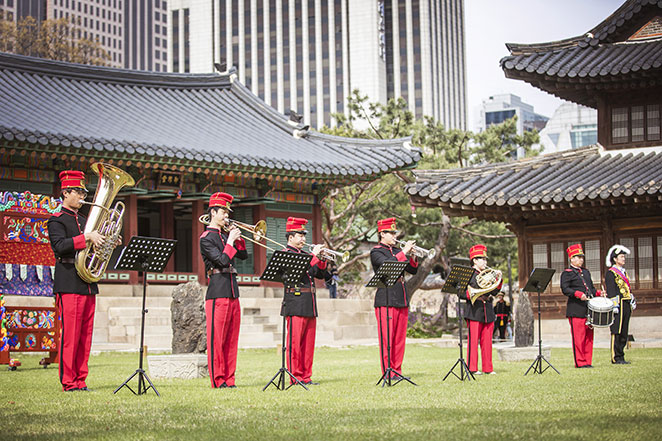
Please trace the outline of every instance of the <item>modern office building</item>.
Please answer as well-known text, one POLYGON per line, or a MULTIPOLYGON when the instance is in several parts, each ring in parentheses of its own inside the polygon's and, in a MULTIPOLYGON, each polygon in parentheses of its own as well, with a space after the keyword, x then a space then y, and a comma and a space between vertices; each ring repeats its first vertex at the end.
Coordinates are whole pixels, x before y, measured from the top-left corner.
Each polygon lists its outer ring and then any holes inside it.
POLYGON ((170 0, 168 4, 169 28, 168 69, 177 72, 211 72, 216 64, 226 68, 237 66, 239 79, 268 104, 284 114, 291 109, 302 115, 305 123, 318 127, 333 124, 331 114, 346 111, 346 101, 352 90, 357 89, 372 101, 385 102, 388 98, 403 97, 417 117, 429 115, 451 128, 466 128, 465 54, 464 39, 464 0, 170 0))
POLYGON ((499 94, 491 96, 486 100, 483 100, 480 111, 480 117, 478 121, 478 131, 482 131, 494 124, 499 124, 515 116, 517 117, 517 133, 521 135, 524 131, 535 130, 539 131, 543 129, 549 119, 548 117, 535 113, 533 106, 522 101, 519 96, 512 94, 499 94))
POLYGON ((17 20, 27 16, 32 16, 39 21, 47 19, 72 18, 77 22, 77 37, 98 40, 102 48, 110 55, 109 66, 141 70, 166 71, 167 63, 167 1, 161 0, 0 0, 0 9, 6 12, 8 17, 17 20))
POLYGON ((591 145, 596 144, 598 140, 598 117, 597 110, 576 103, 566 102, 557 108, 552 117, 547 123, 544 129, 540 131, 540 143, 544 148, 543 153, 551 153, 578 148, 591 145))

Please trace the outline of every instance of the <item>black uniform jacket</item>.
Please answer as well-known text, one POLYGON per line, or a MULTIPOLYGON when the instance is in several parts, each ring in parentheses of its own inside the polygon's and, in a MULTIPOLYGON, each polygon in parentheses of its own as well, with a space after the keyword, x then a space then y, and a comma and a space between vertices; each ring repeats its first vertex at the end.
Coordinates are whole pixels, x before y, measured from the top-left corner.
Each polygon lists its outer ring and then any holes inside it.
MULTIPOLYGON (((302 275, 301 279, 295 286, 291 287, 286 286, 284 290, 284 299, 281 311, 281 316, 317 317, 318 313, 316 303, 316 293, 313 278, 326 279, 331 277, 326 269, 327 265, 327 261, 322 261, 313 255, 308 271, 302 275)), ((296 253, 310 254, 295 247, 288 245, 285 249, 285 251, 296 253)))
POLYGON ((200 237, 200 249, 209 283, 206 295, 206 300, 217 298, 239 298, 239 292, 236 275, 237 273, 233 265, 235 256, 243 261, 248 257, 244 240, 239 237, 234 243, 234 247, 227 244, 227 233, 221 232, 218 228, 208 227, 200 237))
POLYGON ((494 306, 494 311, 496 316, 501 315, 505 316, 504 317, 504 323, 506 323, 509 315, 510 315, 510 307, 505 301, 503 302, 497 302, 494 306))
MULTIPOLYGON (((400 248, 392 247, 380 243, 371 250, 370 256, 374 272, 376 273, 381 265, 387 261, 399 261, 404 262, 409 260, 409 264, 406 266, 405 271, 411 274, 416 274, 418 270, 418 263, 412 258, 408 259, 406 255, 402 252, 400 248)), ((387 306, 387 299, 389 307, 409 307, 409 299, 406 292, 404 276, 392 286, 387 288, 378 288, 375 297, 374 304, 374 308, 387 306)))
POLYGON ((585 293, 590 298, 596 295, 596 290, 593 284, 590 273, 587 269, 583 268, 570 267, 566 269, 561 273, 560 280, 561 289, 564 295, 568 297, 566 313, 566 317, 586 317, 588 313, 588 302, 580 300, 581 295, 585 293))
MULTIPOLYGON (((498 294, 501 288, 501 284, 492 291, 485 294, 478 298, 473 305, 471 304, 469 291, 467 288, 467 301, 464 310, 464 318, 484 323, 491 323, 495 321, 495 314, 492 302, 489 298, 489 296, 498 294)), ((475 288, 479 288, 477 281, 477 276, 480 272, 474 269, 474 272, 469 282, 469 286, 475 288)))
POLYGON ((622 300, 631 300, 631 295, 629 279, 625 270, 620 270, 615 267, 611 267, 605 274, 605 288, 607 293, 607 297, 611 299, 618 296, 618 303, 622 300))
POLYGON ((79 277, 73 262, 77 251, 85 248, 86 244, 83 233, 86 221, 85 217, 62 206, 61 211, 50 218, 47 223, 47 227, 50 241, 56 259, 54 285, 54 293, 97 294, 99 289, 96 283, 88 284, 79 277))

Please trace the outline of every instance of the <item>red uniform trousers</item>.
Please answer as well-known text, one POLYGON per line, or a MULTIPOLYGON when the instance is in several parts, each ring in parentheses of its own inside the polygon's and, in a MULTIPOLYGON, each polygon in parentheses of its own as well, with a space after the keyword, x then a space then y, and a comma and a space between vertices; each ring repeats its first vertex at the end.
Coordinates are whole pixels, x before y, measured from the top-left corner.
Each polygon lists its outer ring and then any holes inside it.
POLYGON ((59 377, 63 390, 78 389, 87 387, 85 380, 88 375, 88 363, 92 340, 96 299, 95 295, 87 295, 71 293, 59 293, 57 297, 59 313, 61 318, 61 336, 59 360, 59 377))
POLYGON ((222 387, 223 383, 227 386, 234 386, 241 314, 239 298, 216 298, 206 300, 207 349, 209 371, 212 388, 222 387))
POLYGON ((592 364, 592 357, 594 332, 593 328, 586 325, 586 318, 582 317, 568 317, 571 329, 572 342, 573 346, 573 352, 575 363, 575 367, 580 367, 592 364))
POLYGON ((478 369, 478 346, 480 343, 481 349, 481 363, 483 372, 488 373, 493 372, 492 355, 492 339, 494 328, 494 322, 487 323, 471 320, 466 320, 468 329, 467 348, 468 365, 470 372, 476 372, 478 369))
POLYGON ((287 321, 288 332, 287 341, 287 350, 288 370, 300 381, 306 383, 311 382, 313 360, 315 347, 316 327, 316 317, 288 316, 287 321))
POLYGON ((381 364, 382 374, 389 367, 388 360, 387 343, 390 344, 390 367, 399 374, 402 374, 402 366, 405 350, 409 308, 407 307, 388 307, 390 321, 388 325, 389 333, 387 337, 387 324, 386 307, 377 307, 375 310, 378 327, 381 364))

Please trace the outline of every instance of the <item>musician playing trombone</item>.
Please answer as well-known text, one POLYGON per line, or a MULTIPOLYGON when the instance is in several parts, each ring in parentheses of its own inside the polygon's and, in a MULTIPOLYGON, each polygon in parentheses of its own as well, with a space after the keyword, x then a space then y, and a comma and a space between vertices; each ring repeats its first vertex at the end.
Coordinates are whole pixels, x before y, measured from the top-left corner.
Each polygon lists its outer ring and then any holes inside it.
POLYGON ((209 197, 209 225, 200 237, 200 249, 209 283, 206 295, 206 316, 208 365, 212 388, 235 388, 235 375, 241 312, 237 279, 237 271, 233 265, 235 257, 244 260, 248 257, 244 239, 240 237, 241 233, 237 227, 229 224, 230 205, 234 197, 229 194, 218 192, 209 197))
MULTIPOLYGON (((303 385, 318 385, 311 379, 315 346, 317 309, 315 284, 313 278, 325 280, 331 276, 327 271, 327 262, 321 259, 322 244, 317 244, 312 249, 313 258, 307 271, 298 282, 284 288, 284 299, 281 311, 281 316, 285 316, 287 321, 287 361, 289 370, 303 385)), ((289 217, 286 222, 286 233, 287 245, 285 250, 289 252, 306 254, 305 248, 307 231, 304 226, 309 222, 303 218, 289 217)))
MULTIPOLYGON (((378 288, 375 297, 374 304, 378 327, 381 367, 383 375, 389 367, 402 377, 402 365, 404 357, 408 320, 409 301, 403 276, 394 285, 386 288, 378 288), (389 358, 387 350, 390 346, 390 367, 388 364, 389 358), (387 327, 387 320, 391 321, 387 327)), ((402 249, 396 247, 397 233, 395 217, 378 220, 378 232, 381 242, 372 249, 370 255, 373 269, 376 273, 381 265, 387 261, 394 261, 409 262, 404 271, 415 275, 419 267, 416 257, 412 254, 415 241, 406 241, 402 249)))
MULTIPOLYGON (((493 290, 484 293, 472 303, 470 294, 471 288, 467 290, 467 300, 464 310, 464 316, 466 320, 468 329, 467 348, 468 365, 469 369, 474 375, 487 374, 494 374, 492 359, 492 339, 494 328, 495 315, 491 297, 497 294, 501 288, 500 280, 493 290), (481 348, 481 360, 482 372, 478 370, 478 347, 479 343, 481 348)), ((479 285, 477 277, 481 272, 487 269, 487 258, 486 245, 476 244, 470 248, 469 255, 474 271, 468 285, 475 290, 485 290, 479 285)))
POLYGON ((68 170, 60 172, 62 205, 61 211, 54 214, 48 221, 47 226, 50 242, 56 259, 54 281, 54 291, 62 325, 59 353, 59 379, 64 391, 88 391, 86 380, 88 373, 88 362, 91 348, 96 298, 98 287, 96 283, 86 283, 78 274, 75 267, 75 252, 85 249, 88 242, 100 247, 105 239, 97 230, 84 233, 86 218, 78 212, 87 193, 84 172, 68 170))

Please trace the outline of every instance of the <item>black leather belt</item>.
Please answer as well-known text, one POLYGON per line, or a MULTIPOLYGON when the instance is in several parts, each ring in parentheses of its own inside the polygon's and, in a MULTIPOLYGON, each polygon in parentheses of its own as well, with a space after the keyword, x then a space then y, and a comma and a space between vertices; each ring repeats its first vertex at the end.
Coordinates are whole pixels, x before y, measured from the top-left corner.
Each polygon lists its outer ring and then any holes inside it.
POLYGON ((236 275, 237 271, 234 267, 230 267, 226 268, 221 268, 223 269, 214 268, 207 271, 207 276, 209 277, 214 274, 231 273, 229 274, 235 273, 236 275))
POLYGON ((75 259, 73 258, 60 258, 58 259, 60 263, 69 264, 73 264, 75 263, 75 259))

